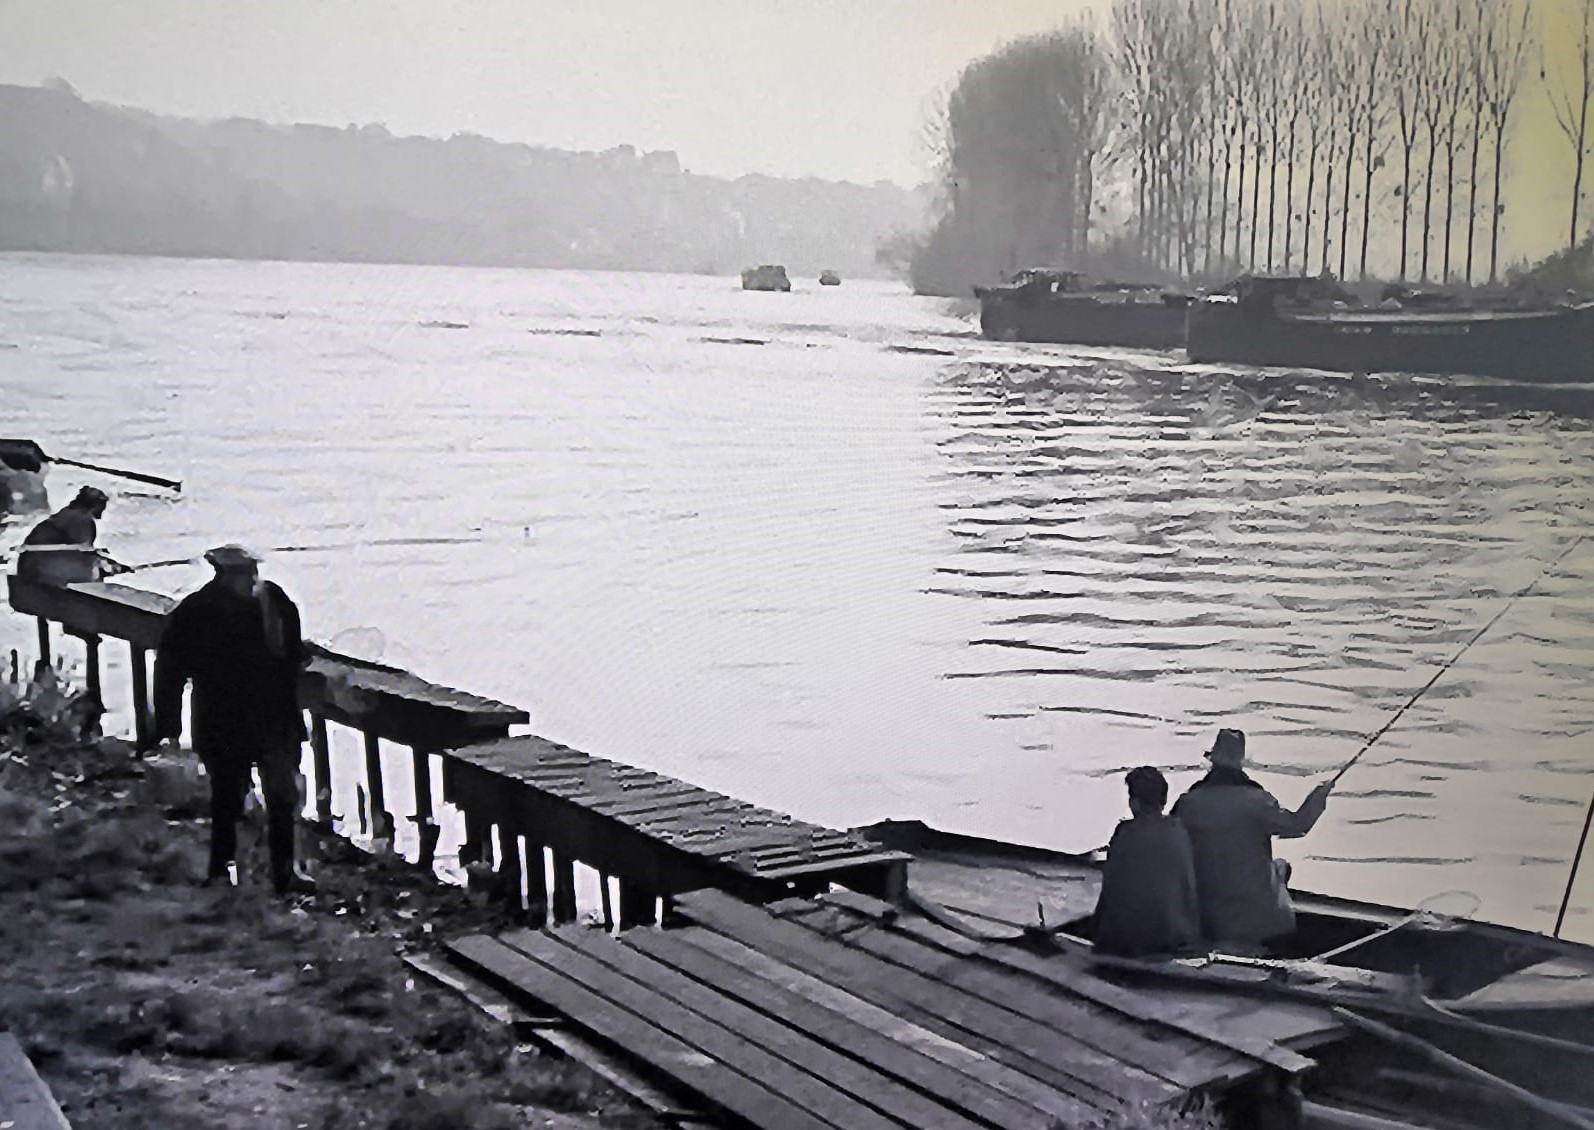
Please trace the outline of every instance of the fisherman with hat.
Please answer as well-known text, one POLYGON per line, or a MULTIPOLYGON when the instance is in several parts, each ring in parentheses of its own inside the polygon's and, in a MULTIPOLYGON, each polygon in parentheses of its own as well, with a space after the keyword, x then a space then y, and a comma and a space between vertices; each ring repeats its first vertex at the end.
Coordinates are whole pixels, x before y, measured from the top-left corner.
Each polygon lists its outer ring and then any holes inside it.
POLYGON ((314 886, 293 859, 301 745, 307 736, 297 696, 298 676, 306 659, 297 607, 278 585, 259 579, 260 556, 241 545, 229 544, 208 551, 204 559, 215 569, 215 578, 182 600, 169 614, 157 649, 154 684, 154 734, 157 742, 176 741, 181 735, 183 691, 192 680, 192 743, 211 780, 211 846, 206 882, 235 880, 237 846, 236 822, 242 815, 252 769, 258 768, 265 801, 273 885, 279 894, 314 886))
POLYGON ((1178 800, 1171 812, 1186 828, 1192 844, 1203 938, 1210 946, 1225 953, 1260 954, 1267 941, 1292 932, 1296 918, 1287 893, 1288 864, 1273 857, 1272 837, 1297 838, 1308 834, 1322 814, 1333 786, 1331 781, 1316 786, 1297 810, 1289 811, 1244 772, 1246 735, 1238 729, 1221 729, 1206 755, 1212 769, 1178 800))
POLYGON ((98 519, 103 517, 109 497, 97 488, 85 485, 68 505, 36 524, 23 541, 17 564, 17 577, 36 583, 57 586, 100 579, 128 570, 95 546, 98 519))

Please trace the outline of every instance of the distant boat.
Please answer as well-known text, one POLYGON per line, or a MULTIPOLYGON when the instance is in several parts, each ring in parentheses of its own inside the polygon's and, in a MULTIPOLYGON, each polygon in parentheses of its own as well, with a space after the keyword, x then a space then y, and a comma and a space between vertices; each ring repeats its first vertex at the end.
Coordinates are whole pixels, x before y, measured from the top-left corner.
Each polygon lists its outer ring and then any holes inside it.
POLYGON ((1442 302, 1427 297, 1405 302, 1391 296, 1383 306, 1362 306, 1330 278, 1283 276, 1242 277, 1221 293, 1205 297, 1189 309, 1187 348, 1191 361, 1308 368, 1347 372, 1401 372, 1477 375, 1523 381, 1565 383, 1594 381, 1594 301, 1519 308, 1476 308, 1449 297, 1442 302))
POLYGON ((820 285, 825 286, 838 286, 842 283, 839 274, 832 270, 823 270, 818 279, 820 285))
POLYGON ((741 275, 742 289, 747 290, 790 292, 791 284, 783 265, 767 264, 744 270, 741 275))
POLYGON ((1152 284, 1092 281, 1079 272, 1035 268, 1022 270, 1000 286, 973 288, 981 304, 981 332, 986 338, 997 340, 1164 349, 1179 348, 1184 342, 1186 308, 1191 296, 1152 284))

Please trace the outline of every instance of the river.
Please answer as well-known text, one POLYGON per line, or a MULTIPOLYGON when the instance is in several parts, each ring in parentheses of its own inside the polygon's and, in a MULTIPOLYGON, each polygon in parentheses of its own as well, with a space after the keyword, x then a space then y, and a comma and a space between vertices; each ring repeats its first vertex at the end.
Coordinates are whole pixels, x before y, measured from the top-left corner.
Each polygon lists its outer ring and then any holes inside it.
MULTIPOLYGON (((1075 850, 1101 845, 1125 810, 1120 772, 1137 763, 1163 766, 1176 793, 1194 779, 1219 725, 1246 729, 1257 776, 1288 805, 1345 761, 1520 591, 1535 583, 1347 773, 1315 832, 1281 847, 1305 888, 1410 905, 1451 890, 1475 894, 1480 917, 1548 930, 1594 785, 1594 537, 1594 436, 1594 389, 1190 366, 1179 355, 983 342, 969 313, 885 282, 796 280, 792 294, 743 293, 732 278, 620 273, 0 255, 0 381, 5 435, 37 439, 51 453, 182 478, 181 495, 57 466, 49 483, 56 506, 89 481, 113 492, 100 540, 128 563, 180 557, 228 540, 276 548, 265 570, 299 601, 312 638, 529 709, 534 733, 831 825, 914 817, 951 829, 1075 850)), ((129 727, 122 649, 107 649, 111 731, 129 727)), ((1594 941, 1594 862, 1581 878, 1567 935, 1594 941)), ((180 595, 206 579, 203 565, 137 573, 143 586, 180 595)))

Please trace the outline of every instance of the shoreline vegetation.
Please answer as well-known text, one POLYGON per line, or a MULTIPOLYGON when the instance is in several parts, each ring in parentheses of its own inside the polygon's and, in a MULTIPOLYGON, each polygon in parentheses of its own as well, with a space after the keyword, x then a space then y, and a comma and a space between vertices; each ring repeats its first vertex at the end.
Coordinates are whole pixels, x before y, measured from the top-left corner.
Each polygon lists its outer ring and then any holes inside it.
POLYGON ((406 953, 429 950, 439 935, 508 928, 495 904, 441 883, 397 858, 371 856, 335 836, 303 831, 319 886, 315 894, 286 901, 269 892, 263 827, 245 821, 240 888, 204 888, 205 822, 191 811, 168 811, 153 801, 147 769, 121 739, 79 742, 69 694, 33 696, 43 709, 17 710, 16 688, 4 685, 6 725, 0 739, 0 947, 8 955, 0 982, 0 1028, 15 1035, 76 1130, 193 1130, 270 1125, 308 1130, 654 1130, 663 1125, 642 1107, 575 1063, 540 1055, 455 995, 426 981, 401 962, 406 953))
POLYGON ((1582 203, 1586 162, 1594 143, 1594 5, 1524 0, 1103 0, 1100 13, 1058 31, 1015 41, 969 65, 925 130, 940 175, 936 222, 925 236, 897 236, 881 247, 880 259, 906 274, 917 293, 959 297, 1026 267, 1053 267, 1188 286, 1225 282, 1240 274, 1332 274, 1343 281, 1388 281, 1459 288, 1515 282, 1558 290, 1594 290, 1594 241, 1582 203), (1502 249, 1512 217, 1507 178, 1524 133, 1524 100, 1543 90, 1561 138, 1566 200, 1564 249, 1533 267, 1508 262, 1502 249))
POLYGON ((883 232, 918 229, 927 222, 931 192, 884 181, 868 184, 750 174, 733 180, 691 173, 670 151, 644 152, 624 144, 596 154, 499 141, 464 131, 445 138, 396 136, 379 123, 335 127, 311 124, 280 125, 244 118, 204 121, 85 101, 62 79, 35 88, 0 84, 0 250, 256 260, 357 262, 675 272, 733 277, 750 264, 777 260, 807 278, 829 267, 848 277, 884 277, 872 251, 883 232))

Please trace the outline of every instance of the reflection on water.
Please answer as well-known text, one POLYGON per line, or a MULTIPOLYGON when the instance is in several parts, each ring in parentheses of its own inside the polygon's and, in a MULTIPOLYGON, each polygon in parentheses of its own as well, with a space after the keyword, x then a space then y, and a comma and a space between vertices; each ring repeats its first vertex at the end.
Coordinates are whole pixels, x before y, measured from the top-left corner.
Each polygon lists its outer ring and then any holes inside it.
MULTIPOLYGON (((1352 768, 1312 837, 1286 846, 1302 886, 1410 904, 1446 889, 1477 892, 1484 916, 1547 928, 1594 780, 1594 540, 1545 568, 1594 523, 1594 389, 1190 367, 1173 355, 984 343, 943 306, 878 283, 748 294, 727 278, 16 256, 0 258, 0 360, 9 434, 35 436, 49 451, 182 477, 179 499, 117 482, 103 538, 126 561, 179 557, 226 539, 279 548, 267 570, 296 596, 316 639, 528 708, 537 733, 831 824, 911 816, 962 830, 1075 849, 1103 843, 1123 809, 1121 770, 1141 762, 1163 765, 1184 788, 1218 725, 1247 729, 1260 776, 1288 804, 1349 758, 1516 593, 1538 581, 1352 768)), ((148 587, 182 593, 204 580, 202 567, 144 573, 148 587)), ((1594 914, 1568 932, 1594 938, 1594 914)), ((58 500, 82 480, 60 475, 58 500)))

